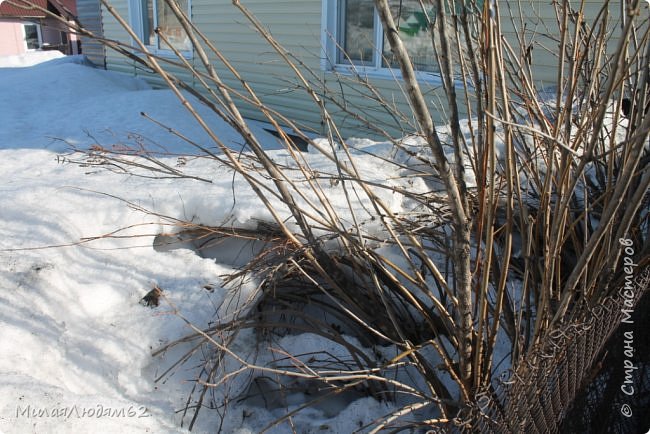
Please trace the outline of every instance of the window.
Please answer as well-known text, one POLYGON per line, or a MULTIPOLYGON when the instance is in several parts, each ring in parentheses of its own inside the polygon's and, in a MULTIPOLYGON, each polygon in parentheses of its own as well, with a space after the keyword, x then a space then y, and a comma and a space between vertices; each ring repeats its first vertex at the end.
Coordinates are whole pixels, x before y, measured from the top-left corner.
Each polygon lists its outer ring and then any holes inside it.
MULTIPOLYGON (((191 50, 191 43, 179 21, 171 9, 164 0, 130 0, 130 9, 131 23, 134 30, 146 45, 155 51, 170 51, 171 46, 184 54, 188 54, 191 50), (155 32, 155 28, 159 28, 161 33, 169 43, 169 45, 155 32)), ((187 12, 188 16, 190 16, 189 0, 175 0, 181 9, 187 12)))
MULTIPOLYGON (((377 68, 393 68, 398 67, 394 60, 388 43, 384 36, 380 20, 374 9, 374 4, 372 0, 343 0, 338 29, 339 40, 338 59, 338 64, 352 63, 356 65, 369 66, 377 68)), ((426 17, 418 0, 403 0, 391 6, 391 11, 400 31, 400 35, 414 64, 416 70, 431 72, 437 70, 435 57, 431 42, 431 37, 426 17)), ((435 12, 431 6, 428 14, 431 18, 435 17, 435 12)))
MULTIPOLYGON (((399 75, 399 71, 389 71, 399 68, 383 32, 382 26, 372 0, 323 0, 323 45, 326 55, 322 63, 323 69, 344 69, 353 66, 358 69, 363 69, 364 73, 390 76, 399 75)), ((420 0, 395 0, 389 2, 392 15, 399 29, 400 35, 412 60, 414 68, 421 77, 430 76, 438 71, 438 65, 432 43, 432 35, 430 31, 427 17, 431 20, 436 20, 436 11, 431 2, 424 2, 424 11, 420 0)), ((476 0, 477 5, 482 4, 482 0, 476 0)), ((436 30, 434 40, 438 38, 436 30)))
POLYGON ((35 50, 40 49, 42 42, 40 24, 30 23, 23 24, 24 38, 25 44, 27 50, 35 50))

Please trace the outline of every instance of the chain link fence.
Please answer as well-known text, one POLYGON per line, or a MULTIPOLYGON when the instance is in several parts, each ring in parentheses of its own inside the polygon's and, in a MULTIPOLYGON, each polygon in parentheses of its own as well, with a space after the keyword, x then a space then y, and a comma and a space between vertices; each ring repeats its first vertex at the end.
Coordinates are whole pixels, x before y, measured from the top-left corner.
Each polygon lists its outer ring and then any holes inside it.
POLYGON ((567 324, 552 333, 546 341, 528 355, 527 361, 519 366, 516 371, 504 374, 494 391, 481 394, 474 405, 467 408, 450 424, 433 429, 428 433, 523 433, 527 434, 580 433, 646 433, 650 427, 650 319, 648 314, 650 307, 650 267, 646 266, 633 281, 633 298, 622 286, 616 294, 605 299, 601 305, 591 308, 585 307, 583 320, 567 324))

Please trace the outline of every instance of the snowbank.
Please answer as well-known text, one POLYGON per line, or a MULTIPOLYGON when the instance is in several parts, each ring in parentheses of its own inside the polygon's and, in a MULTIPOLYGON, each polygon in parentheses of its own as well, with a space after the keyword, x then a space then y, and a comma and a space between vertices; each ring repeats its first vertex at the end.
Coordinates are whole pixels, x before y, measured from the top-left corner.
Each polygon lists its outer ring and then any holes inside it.
MULTIPOLYGON (((151 89, 145 82, 87 66, 82 57, 51 60, 30 68, 0 68, 0 177, 0 328, 3 334, 0 343, 0 431, 7 433, 44 432, 164 433, 181 432, 179 409, 183 409, 197 372, 183 366, 163 382, 153 382, 176 359, 174 351, 153 359, 151 351, 190 332, 164 302, 155 310, 138 304, 143 296, 158 286, 170 302, 200 328, 206 326, 230 295, 222 286, 222 276, 232 271, 232 266, 201 258, 189 250, 156 251, 153 247, 154 236, 169 229, 162 215, 210 224, 229 222, 244 226, 253 219, 270 218, 245 183, 222 166, 202 159, 168 157, 164 161, 171 166, 182 164, 185 171, 210 177, 211 185, 187 179, 155 180, 131 176, 120 176, 95 168, 66 163, 70 157, 55 153, 67 150, 67 143, 82 147, 98 143, 107 146, 125 141, 136 145, 142 140, 172 154, 189 154, 195 151, 139 115, 141 110, 203 143, 210 142, 169 91, 151 89), (232 191, 237 191, 236 207, 232 191), (101 237, 110 233, 119 237, 101 237)), ((387 412, 385 405, 370 399, 351 396, 342 408, 314 408, 294 419, 300 432, 340 433, 352 431, 387 412)), ((256 432, 279 415, 252 402, 232 404, 223 432, 256 432)), ((359 160, 360 171, 378 182, 390 183, 393 176, 380 167, 381 160, 359 160)), ((217 118, 204 113, 223 139, 236 146, 242 139, 217 118)), ((219 421, 214 412, 204 411, 194 432, 214 432, 219 421)), ((340 186, 333 184, 327 193, 334 205, 342 210, 349 206, 340 186)), ((317 155, 306 155, 312 167, 325 173, 332 170, 332 163, 317 155)), ((308 344, 319 346, 316 336, 285 342, 288 349, 298 352, 308 344)), ((396 210, 401 209, 401 196, 387 189, 383 200, 396 210)), ((269 148, 279 147, 273 136, 265 133, 257 123, 254 127, 269 148)), ((289 160, 285 151, 275 151, 273 158, 289 160)), ((306 398, 296 394, 293 408, 306 398)), ((274 432, 286 432, 287 424, 276 427, 274 432)), ((364 203, 357 203, 357 210, 362 216, 364 203)))
MULTIPOLYGON (((114 72, 91 68, 84 56, 71 56, 43 62, 29 68, 0 68, 0 80, 3 90, 3 97, 0 101, 0 117, 2 124, 0 131, 0 148, 34 148, 64 151, 73 146, 85 148, 95 144, 105 146, 120 144, 136 147, 145 145, 152 150, 162 153, 195 154, 197 150, 153 122, 145 119, 140 113, 145 114, 168 127, 181 131, 192 140, 208 148, 214 147, 209 137, 170 91, 152 88, 142 80, 114 72)), ((233 144, 244 144, 239 135, 208 109, 198 110, 209 125, 219 132, 222 140, 233 144)), ((265 144, 271 149, 279 147, 277 139, 263 130, 261 124, 252 122, 252 131, 267 139, 265 144)))
POLYGON ((9 68, 7 67, 15 68, 32 66, 51 60, 65 57, 66 56, 59 51, 54 50, 50 51, 32 51, 20 55, 4 56, 0 57, 0 68, 9 68))

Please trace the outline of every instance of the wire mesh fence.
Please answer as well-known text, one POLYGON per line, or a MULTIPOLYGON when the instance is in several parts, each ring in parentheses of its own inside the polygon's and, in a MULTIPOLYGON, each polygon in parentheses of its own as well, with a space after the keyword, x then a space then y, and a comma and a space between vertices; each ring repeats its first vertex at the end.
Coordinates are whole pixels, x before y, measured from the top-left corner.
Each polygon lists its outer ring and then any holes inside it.
POLYGON ((613 296, 607 297, 599 307, 584 307, 582 319, 564 325, 549 335, 547 339, 527 356, 527 360, 514 371, 505 373, 493 391, 482 393, 474 405, 468 407, 451 423, 434 429, 429 432, 494 433, 524 433, 528 434, 569 433, 646 433, 650 423, 650 357, 648 333, 650 298, 650 267, 646 266, 635 278, 632 285, 632 298, 624 285, 613 296))

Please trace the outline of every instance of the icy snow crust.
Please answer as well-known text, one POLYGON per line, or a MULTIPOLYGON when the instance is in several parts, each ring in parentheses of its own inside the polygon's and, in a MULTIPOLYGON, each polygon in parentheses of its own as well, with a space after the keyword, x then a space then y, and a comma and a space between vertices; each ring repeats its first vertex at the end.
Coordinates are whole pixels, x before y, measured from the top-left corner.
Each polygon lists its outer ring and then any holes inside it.
MULTIPOLYGON (((205 327, 228 302, 229 292, 222 288, 221 276, 233 271, 231 266, 202 258, 186 248, 163 252, 153 250, 153 236, 170 229, 165 219, 141 210, 204 224, 229 224, 246 227, 271 218, 242 179, 213 161, 191 157, 195 150, 139 115, 141 111, 205 144, 210 142, 169 91, 151 89, 142 81, 89 67, 82 57, 68 57, 25 68, 36 60, 2 61, 12 67, 0 69, 0 177, 0 329, 0 431, 6 433, 46 432, 167 433, 183 431, 179 409, 183 409, 197 372, 185 365, 164 382, 153 382, 181 353, 174 350, 154 359, 150 352, 190 332, 165 301, 156 309, 145 308, 137 302, 156 285, 162 289, 169 302, 198 327, 205 327), (172 166, 183 163, 183 171, 209 177, 211 184, 185 179, 156 180, 121 175, 65 162, 75 155, 60 156, 68 147, 110 146, 121 141, 144 144, 171 155, 186 154, 181 160, 170 155, 163 161, 172 166), (120 237, 101 237, 112 232, 120 237)), ((390 412, 386 404, 367 398, 352 396, 342 408, 318 407, 300 413, 292 419, 299 432, 348 433, 390 412)), ((230 404, 222 432, 254 433, 307 399, 299 392, 289 397, 283 407, 268 409, 253 400, 230 404)), ((303 335, 282 341, 286 351, 300 353, 328 346, 327 351, 344 356, 348 352, 317 336, 303 335)), ((360 152, 357 162, 365 177, 390 186, 396 174, 383 172, 380 158, 364 158, 360 152)), ((236 146, 242 139, 216 117, 203 113, 224 141, 236 146)), ((194 432, 216 432, 219 422, 216 412, 204 409, 194 432)), ((381 198, 395 212, 401 211, 404 199, 400 194, 382 189, 381 198)), ((326 193, 336 207, 345 210, 346 202, 341 186, 332 183, 326 193)), ((331 172, 333 164, 321 155, 305 155, 314 169, 331 172)), ((354 206, 366 232, 375 231, 362 202, 354 206)), ((275 138, 253 123, 253 128, 269 149, 280 147, 275 138)), ((388 146, 370 142, 357 144, 375 153, 390 152, 388 146)), ((249 349, 256 345, 254 336, 241 335, 237 344, 249 349)), ((285 150, 272 151, 275 160, 290 161, 285 150)), ((268 432, 287 432, 288 425, 282 424, 268 432)))

